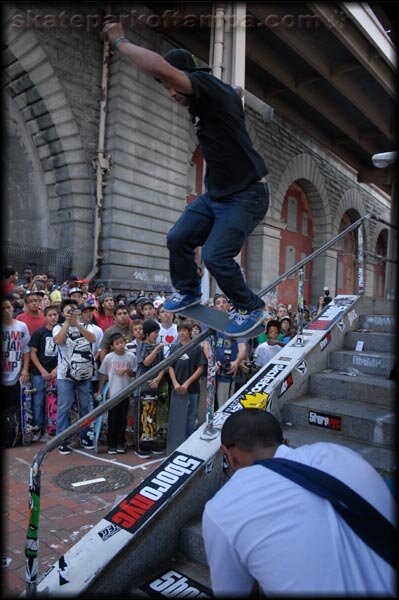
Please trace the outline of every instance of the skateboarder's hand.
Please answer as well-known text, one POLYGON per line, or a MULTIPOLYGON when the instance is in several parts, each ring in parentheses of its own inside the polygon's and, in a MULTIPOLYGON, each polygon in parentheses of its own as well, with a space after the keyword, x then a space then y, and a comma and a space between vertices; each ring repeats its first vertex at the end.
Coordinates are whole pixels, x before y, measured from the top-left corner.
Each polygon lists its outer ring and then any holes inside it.
POLYGON ((119 37, 125 36, 124 30, 121 24, 114 19, 116 18, 111 15, 109 15, 104 18, 102 33, 101 31, 100 38, 104 41, 112 42, 115 39, 119 37))

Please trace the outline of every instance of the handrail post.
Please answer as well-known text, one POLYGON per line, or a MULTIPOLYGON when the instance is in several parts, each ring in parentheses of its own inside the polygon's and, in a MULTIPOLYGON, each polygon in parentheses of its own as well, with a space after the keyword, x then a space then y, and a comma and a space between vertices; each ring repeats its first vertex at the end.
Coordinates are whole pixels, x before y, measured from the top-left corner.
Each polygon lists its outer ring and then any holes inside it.
POLYGON ((206 426, 200 438, 209 440, 215 438, 218 433, 214 427, 214 413, 215 395, 216 385, 215 381, 216 375, 216 356, 215 352, 216 340, 216 334, 215 332, 209 337, 207 346, 208 352, 207 379, 206 413, 206 426))
POLYGON ((358 294, 363 296, 364 292, 365 283, 364 272, 364 241, 362 225, 361 223, 358 229, 358 242, 357 246, 358 254, 357 258, 358 266, 358 294))

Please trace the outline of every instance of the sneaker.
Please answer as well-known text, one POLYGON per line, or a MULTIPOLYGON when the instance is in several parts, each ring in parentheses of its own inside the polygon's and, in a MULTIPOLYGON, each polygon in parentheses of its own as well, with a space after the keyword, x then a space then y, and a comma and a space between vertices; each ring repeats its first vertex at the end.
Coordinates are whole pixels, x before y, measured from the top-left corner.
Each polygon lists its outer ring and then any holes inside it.
POLYGON ((152 454, 156 455, 160 455, 164 453, 165 451, 164 449, 156 448, 152 450, 151 449, 152 454))
POLYGON ((146 452, 141 450, 135 450, 135 453, 138 457, 143 458, 150 458, 151 454, 150 452, 146 452))
POLYGON ((92 440, 90 438, 86 437, 84 438, 82 438, 80 442, 82 447, 86 449, 94 449, 94 444, 92 440))
POLYGON ((126 450, 124 444, 118 444, 117 447, 117 452, 120 453, 126 453, 126 450))
POLYGON ((201 303, 201 296, 196 296, 189 294, 182 294, 175 292, 164 302, 163 306, 164 310, 171 312, 177 312, 189 307, 201 303))
POLYGON ((69 455, 72 451, 72 450, 68 444, 64 443, 63 445, 59 447, 59 453, 63 455, 69 455))
POLYGON ((261 324, 265 317, 264 313, 262 309, 256 309, 252 311, 244 310, 236 310, 229 316, 230 322, 224 333, 231 337, 237 337, 246 335, 255 329, 261 324))
POLYGON ((113 454, 113 455, 117 454, 117 448, 115 447, 109 447, 107 453, 109 454, 113 454))
POLYGON ((34 428, 33 436, 32 437, 32 441, 35 442, 39 441, 41 437, 41 432, 40 428, 34 428))

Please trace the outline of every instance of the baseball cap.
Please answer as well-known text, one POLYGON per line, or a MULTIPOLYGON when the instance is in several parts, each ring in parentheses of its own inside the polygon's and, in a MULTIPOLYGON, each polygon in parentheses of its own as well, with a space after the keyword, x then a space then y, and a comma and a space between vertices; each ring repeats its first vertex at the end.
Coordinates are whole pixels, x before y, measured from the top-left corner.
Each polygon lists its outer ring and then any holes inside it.
POLYGON ((180 70, 190 72, 200 71, 209 72, 212 70, 208 67, 199 67, 197 62, 193 54, 187 50, 179 48, 176 48, 166 53, 163 57, 166 61, 174 67, 180 70))
POLYGON ((81 294, 83 294, 82 290, 80 288, 76 287, 69 289, 68 295, 72 295, 70 294, 77 292, 81 294))
POLYGON ((155 321, 150 319, 143 322, 143 332, 144 336, 145 336, 151 333, 151 332, 160 330, 160 324, 155 321))
POLYGON ((89 310, 95 311, 96 309, 97 308, 93 305, 88 303, 84 303, 79 305, 79 309, 82 311, 89 310))

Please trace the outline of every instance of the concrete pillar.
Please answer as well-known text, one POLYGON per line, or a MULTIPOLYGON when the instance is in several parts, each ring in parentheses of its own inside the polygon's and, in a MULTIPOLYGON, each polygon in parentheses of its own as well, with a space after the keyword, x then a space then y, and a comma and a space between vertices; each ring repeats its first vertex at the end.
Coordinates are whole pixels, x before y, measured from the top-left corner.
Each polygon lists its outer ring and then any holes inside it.
MULTIPOLYGON (((398 265, 399 264, 387 261, 386 266, 385 289, 385 297, 388 299, 397 299, 397 273, 398 265)), ((390 222, 397 228, 398 226, 398 211, 396 194, 397 188, 397 176, 396 165, 390 168, 392 169, 391 207, 390 222)), ((388 251, 387 255, 391 260, 398 261, 398 252, 397 248, 398 244, 398 231, 397 229, 389 228, 388 241, 388 251)))
POLYGON ((267 217, 266 222, 258 225, 250 237, 248 243, 248 254, 249 258, 247 268, 249 286, 256 292, 270 283, 279 276, 279 256, 281 236, 281 230, 286 226, 279 221, 267 217))
MULTIPOLYGON (((323 293, 323 288, 326 287, 330 290, 330 296, 334 297, 336 293, 337 261, 337 250, 329 248, 320 256, 313 260, 312 287, 312 293, 311 304, 317 304, 319 298, 323 293)), ((313 250, 317 250, 316 246, 313 250)))
POLYGON ((376 296, 376 286, 375 267, 377 263, 376 259, 369 258, 364 262, 365 276, 365 281, 364 294, 365 296, 374 297, 376 296))

